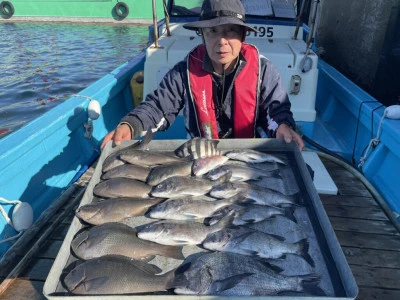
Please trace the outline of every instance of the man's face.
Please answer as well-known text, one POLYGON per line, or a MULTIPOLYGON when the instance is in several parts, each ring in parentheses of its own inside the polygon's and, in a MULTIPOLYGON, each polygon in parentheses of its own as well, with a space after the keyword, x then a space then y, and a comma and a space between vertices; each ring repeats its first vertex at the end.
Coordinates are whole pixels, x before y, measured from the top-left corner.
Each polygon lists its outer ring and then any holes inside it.
POLYGON ((234 25, 229 24, 225 25, 220 25, 215 27, 205 28, 202 31, 203 34, 207 52, 212 62, 215 71, 221 74, 223 70, 227 71, 231 71, 235 64, 241 48, 242 42, 243 31, 243 27, 239 25, 234 25))

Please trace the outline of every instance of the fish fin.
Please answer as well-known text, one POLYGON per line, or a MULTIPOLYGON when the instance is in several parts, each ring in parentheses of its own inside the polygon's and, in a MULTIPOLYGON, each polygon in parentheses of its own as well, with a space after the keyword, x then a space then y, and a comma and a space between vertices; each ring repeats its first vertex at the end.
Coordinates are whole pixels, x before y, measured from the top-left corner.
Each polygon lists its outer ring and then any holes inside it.
POLYGON ((149 255, 151 256, 147 256, 141 259, 140 260, 140 261, 148 263, 149 262, 155 258, 155 255, 149 255))
POLYGON ((238 203, 248 205, 256 204, 259 203, 255 200, 244 195, 240 193, 238 194, 243 195, 244 199, 239 201, 238 203))
POLYGON ((127 264, 132 264, 134 267, 139 269, 144 272, 155 275, 156 274, 160 273, 163 271, 158 266, 151 264, 148 263, 142 260, 136 260, 126 257, 118 255, 121 259, 125 259, 127 264))
POLYGON ((261 260, 261 263, 266 267, 277 273, 280 273, 284 271, 284 269, 276 265, 272 264, 268 261, 264 260, 261 260))
POLYGON ((71 243, 71 247, 76 255, 76 250, 80 248, 85 242, 85 249, 89 247, 90 245, 89 246, 87 242, 88 238, 88 232, 89 231, 85 230, 75 236, 72 241, 71 243), (85 238, 82 238, 83 234, 86 234, 85 238), (79 243, 76 242, 79 241, 79 243))
POLYGON ((240 252, 240 254, 250 256, 255 256, 262 257, 260 256, 259 256, 259 252, 254 250, 248 249, 242 249, 241 247, 240 252))
POLYGON ((175 271, 177 270, 173 269, 167 272, 162 275, 165 279, 165 288, 166 290, 173 289, 176 287, 175 277, 176 279, 175 271))
MULTIPOLYGON (((219 140, 209 140, 210 143, 216 148, 219 142, 219 140)), ((221 149, 220 151, 222 151, 221 149)))
POLYGON ((185 258, 182 251, 183 246, 167 246, 166 248, 165 246, 165 251, 163 251, 162 255, 168 257, 174 258, 179 260, 183 260, 185 258))
POLYGON ((186 240, 172 239, 174 241, 175 245, 180 246, 188 245, 190 243, 186 240))
POLYGON ((222 183, 229 182, 232 177, 232 171, 229 170, 229 171, 222 175, 222 176, 215 180, 216 183, 220 183, 220 184, 222 183))
POLYGON ((315 264, 312 258, 309 254, 309 242, 306 238, 297 242, 296 244, 299 245, 299 254, 313 267, 315 267, 315 264))
POLYGON ((327 296, 327 294, 318 286, 317 286, 320 282, 321 279, 319 275, 315 274, 309 274, 305 275, 300 275, 301 279, 301 284, 303 289, 302 291, 309 293, 315 296, 327 296))
POLYGON ((190 284, 189 280, 186 278, 184 273, 176 273, 175 271, 175 275, 172 285, 173 283, 173 286, 169 288, 174 288, 174 292, 177 294, 184 293, 181 291, 186 290, 186 289, 190 284))
MULTIPOLYGON (((83 218, 78 215, 76 216, 82 220, 88 222, 89 224, 91 220, 96 218, 97 216, 106 215, 112 211, 112 206, 106 206, 106 209, 105 207, 99 208, 96 211, 90 218, 86 219, 83 218)), ((91 205, 93 204, 88 204, 91 205)), ((83 207, 85 207, 84 205, 83 207)))
POLYGON ((267 233, 269 234, 266 234, 280 241, 285 241, 285 237, 279 235, 271 234, 267 233))
POLYGON ((184 215, 187 221, 194 221, 199 219, 196 214, 185 213, 184 215))
POLYGON ((235 217, 235 212, 236 211, 232 210, 230 211, 214 225, 221 229, 229 226, 232 225, 233 221, 235 217))
MULTIPOLYGON (((110 231, 96 232, 95 236, 92 232, 92 235, 89 228, 89 230, 88 235, 86 240, 85 241, 87 245, 86 248, 88 248, 92 246, 92 245, 96 245, 100 243, 108 237, 110 236, 110 231)), ((98 226, 100 226, 99 224, 98 226)), ((94 228, 93 226, 92 228, 94 228)))
MULTIPOLYGON (((248 200, 252 200, 246 197, 246 196, 239 192, 239 193, 236 194, 226 199, 229 199, 229 201, 231 204, 235 204, 237 203, 240 207, 240 204, 247 204, 251 202, 248 200)), ((242 211, 244 209, 243 207, 242 211)))
POLYGON ((276 169, 272 171, 271 172, 269 177, 278 179, 282 179, 282 178, 281 174, 280 169, 276 169))
POLYGON ((256 223, 256 219, 252 218, 246 218, 248 219, 242 218, 242 221, 246 223, 244 224, 251 224, 256 223))
POLYGON ((177 270, 176 268, 176 273, 183 273, 189 269, 191 265, 191 262, 187 262, 189 263, 183 263, 182 265, 178 266, 177 270))
POLYGON ((301 196, 300 192, 298 192, 292 195, 292 196, 294 200, 294 206, 307 206, 307 204, 302 196, 301 196))
MULTIPOLYGON (((239 243, 243 242, 245 239, 251 235, 256 232, 256 230, 252 230, 250 229, 249 231, 242 234, 236 237, 235 240, 236 240, 238 244, 239 243)), ((242 228, 239 226, 237 226, 237 228, 242 228)), ((232 228, 231 226, 230 228, 232 228)), ((256 251, 255 253, 257 253, 256 251)))
POLYGON ((210 226, 214 225, 220 221, 221 217, 220 213, 219 215, 213 215, 212 217, 208 217, 204 219, 204 223, 208 226, 210 226))
POLYGON ((212 283, 215 288, 216 291, 219 292, 227 290, 232 288, 242 281, 243 279, 248 277, 254 274, 255 273, 245 273, 241 274, 229 277, 222 280, 217 280, 212 283))
POLYGON ((107 276, 102 276, 104 277, 99 277, 92 279, 88 280, 84 280, 82 283, 84 287, 86 292, 94 292, 98 289, 102 287, 109 279, 109 277, 107 276))
POLYGON ((234 176, 232 175, 229 180, 231 182, 239 182, 243 181, 243 177, 238 176, 234 176))

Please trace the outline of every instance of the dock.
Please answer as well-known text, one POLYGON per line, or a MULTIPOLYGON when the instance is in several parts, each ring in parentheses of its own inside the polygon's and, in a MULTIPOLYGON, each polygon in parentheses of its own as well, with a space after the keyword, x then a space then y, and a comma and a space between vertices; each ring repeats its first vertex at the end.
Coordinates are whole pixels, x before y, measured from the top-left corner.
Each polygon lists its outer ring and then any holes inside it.
MULTIPOLYGON (((400 299, 400 233, 388 217, 361 180, 344 167, 326 158, 320 158, 338 188, 338 195, 319 195, 359 288, 359 294, 356 299, 361 300, 377 299, 384 300, 400 299)), ((56 216, 62 213, 67 216, 57 223, 52 220, 39 232, 26 248, 28 250, 36 245, 44 233, 48 235, 31 259, 27 261, 26 266, 16 271, 17 276, 11 276, 0 271, 0 281, 1 285, 9 282, 3 294, 0 295, 0 299, 11 299, 15 300, 30 299, 41 300, 46 298, 42 292, 45 281, 69 228, 74 215, 74 210, 78 206, 84 190, 94 171, 94 167, 92 165, 74 186, 75 190, 71 198, 72 204, 66 212, 64 207, 54 215, 56 216), (49 228, 53 229, 49 235, 49 228)), ((23 259, 23 254, 18 254, 16 261, 23 259)))

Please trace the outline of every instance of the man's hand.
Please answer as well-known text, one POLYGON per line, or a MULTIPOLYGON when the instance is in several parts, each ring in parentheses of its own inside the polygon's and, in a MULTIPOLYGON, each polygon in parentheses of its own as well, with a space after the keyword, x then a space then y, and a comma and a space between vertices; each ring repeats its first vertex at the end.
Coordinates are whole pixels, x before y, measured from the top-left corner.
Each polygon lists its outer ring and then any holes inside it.
POLYGON ((112 140, 113 140, 116 146, 118 146, 121 144, 122 140, 131 140, 132 136, 132 133, 130 128, 127 124, 123 124, 119 126, 114 130, 108 133, 104 138, 101 145, 101 149, 103 149, 108 142, 112 140))
POLYGON ((282 123, 283 124, 280 124, 276 132, 276 138, 284 139, 286 143, 290 143, 291 142, 294 140, 297 144, 301 152, 304 148, 304 143, 300 135, 298 134, 286 124, 282 123))

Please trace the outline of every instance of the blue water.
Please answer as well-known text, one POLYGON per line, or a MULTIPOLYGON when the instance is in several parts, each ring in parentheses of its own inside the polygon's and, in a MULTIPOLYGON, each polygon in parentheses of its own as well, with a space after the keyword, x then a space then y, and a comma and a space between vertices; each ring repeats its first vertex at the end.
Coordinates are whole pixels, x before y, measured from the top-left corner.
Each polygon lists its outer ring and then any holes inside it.
POLYGON ((131 58, 145 48, 148 35, 148 27, 135 25, 92 24, 49 23, 0 23, 0 138, 4 137, 69 98, 70 95, 75 94, 131 58))

